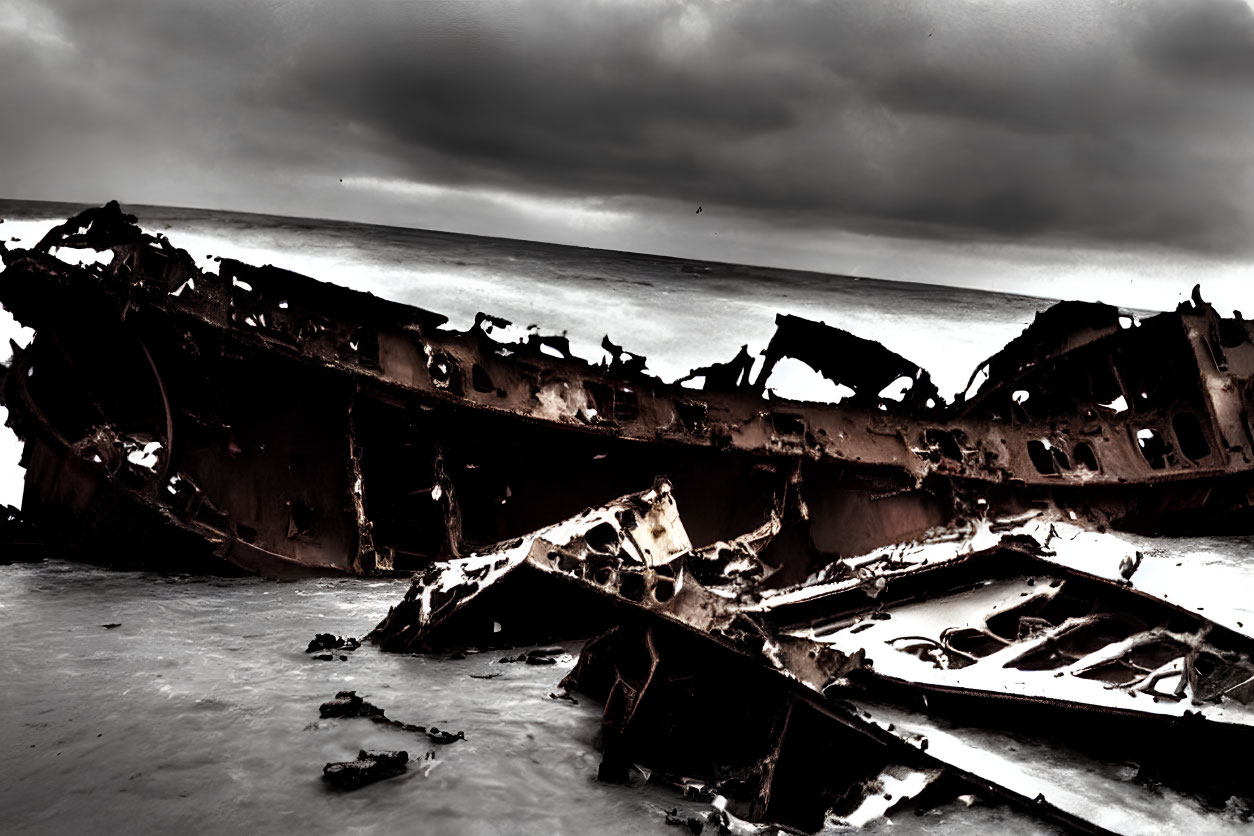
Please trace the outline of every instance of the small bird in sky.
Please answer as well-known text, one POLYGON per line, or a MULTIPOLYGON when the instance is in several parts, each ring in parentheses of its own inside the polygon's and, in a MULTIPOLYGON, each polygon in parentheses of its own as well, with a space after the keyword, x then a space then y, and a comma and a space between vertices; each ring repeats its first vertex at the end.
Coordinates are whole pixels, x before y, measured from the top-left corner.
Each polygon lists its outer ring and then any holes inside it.
POLYGON ((703 207, 699 205, 697 209, 695 214, 699 214, 703 212, 703 207))

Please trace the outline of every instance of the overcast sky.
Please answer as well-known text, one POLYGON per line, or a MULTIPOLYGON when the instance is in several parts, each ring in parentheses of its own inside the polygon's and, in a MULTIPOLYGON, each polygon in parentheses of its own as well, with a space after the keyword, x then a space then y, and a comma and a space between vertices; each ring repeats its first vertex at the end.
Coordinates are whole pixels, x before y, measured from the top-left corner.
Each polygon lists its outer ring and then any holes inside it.
POLYGON ((1122 304, 1171 304, 1200 279, 1220 300, 1254 309, 1246 277, 1254 260, 1254 13, 1242 0, 843 2, 671 2, 303 0, 0 0, 0 197, 159 203, 330 217, 897 278, 947 281, 1050 295, 1101 296, 1122 304))

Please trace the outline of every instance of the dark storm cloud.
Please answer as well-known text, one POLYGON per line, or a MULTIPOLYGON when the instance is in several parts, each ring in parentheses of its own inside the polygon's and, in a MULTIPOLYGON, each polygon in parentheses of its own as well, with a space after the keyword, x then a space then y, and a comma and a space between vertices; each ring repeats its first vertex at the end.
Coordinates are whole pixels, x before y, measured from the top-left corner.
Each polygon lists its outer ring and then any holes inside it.
POLYGON ((1142 53, 1147 60, 1174 72, 1220 82, 1247 84, 1254 82, 1254 18, 1248 5, 1240 0, 1217 0, 1201 4, 1180 3, 1165 7, 1161 26, 1151 29, 1141 44, 1142 53))
POLYGON ((4 146, 34 153, 50 132, 78 132, 108 154, 126 155, 128 143, 150 154, 175 146, 216 165, 298 173, 323 170, 551 196, 605 196, 630 207, 677 201, 797 228, 832 227, 919 237, 1148 243, 1222 252, 1249 251, 1254 113, 1254 14, 1238 0, 1151 0, 1139 3, 845 3, 637 2, 323 3, 83 2, 40 5, 22 0, 26 9, 50 9, 46 30, 70 46, 0 50, 0 101, 43 95, 44 111, 21 125, 0 128, 4 146))

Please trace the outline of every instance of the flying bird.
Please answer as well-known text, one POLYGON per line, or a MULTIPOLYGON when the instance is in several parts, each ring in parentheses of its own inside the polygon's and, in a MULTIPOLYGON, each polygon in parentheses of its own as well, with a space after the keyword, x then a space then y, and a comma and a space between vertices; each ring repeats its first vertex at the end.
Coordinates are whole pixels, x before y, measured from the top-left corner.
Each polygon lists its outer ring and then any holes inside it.
POLYGON ((702 206, 698 206, 698 207, 695 214, 699 214, 703 212, 703 208, 702 206))

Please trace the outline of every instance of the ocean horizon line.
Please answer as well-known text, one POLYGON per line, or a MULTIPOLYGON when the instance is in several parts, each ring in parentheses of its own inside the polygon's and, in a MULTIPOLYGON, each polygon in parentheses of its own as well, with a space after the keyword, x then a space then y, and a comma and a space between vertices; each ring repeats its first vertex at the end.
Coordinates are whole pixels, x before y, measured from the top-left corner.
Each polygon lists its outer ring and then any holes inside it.
MULTIPOLYGON (((213 215, 243 219, 262 219, 268 223, 281 222, 313 223, 358 230, 384 230, 465 240, 469 239, 506 245, 522 245, 554 248, 573 253, 598 253, 620 258, 624 257, 685 266, 707 266, 713 268, 767 270, 798 277, 814 277, 830 280, 933 289, 946 289, 958 292, 1037 300, 1059 301, 1062 297, 1050 294, 974 287, 937 281, 933 282, 803 269, 767 263, 739 262, 679 256, 635 250, 621 250, 531 239, 478 234, 458 231, 303 215, 290 215, 244 210, 117 201, 125 211, 136 216, 140 226, 145 227, 144 210, 154 210, 158 213, 200 213, 207 220, 213 215)), ((14 211, 28 216, 14 219, 26 221, 66 219, 89 207, 103 205, 99 202, 31 199, 0 197, 0 223, 14 211), (30 214, 30 210, 36 207, 49 214, 30 214)), ((1161 309, 1117 306, 1138 313, 1154 313, 1161 309)))

